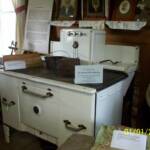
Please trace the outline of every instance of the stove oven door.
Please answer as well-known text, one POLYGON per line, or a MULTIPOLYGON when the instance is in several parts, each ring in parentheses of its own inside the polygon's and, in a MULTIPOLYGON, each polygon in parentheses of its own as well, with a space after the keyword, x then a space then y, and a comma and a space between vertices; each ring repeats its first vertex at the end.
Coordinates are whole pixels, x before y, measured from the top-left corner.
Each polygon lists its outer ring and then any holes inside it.
POLYGON ((51 136, 56 137, 57 137, 58 127, 58 113, 59 115, 57 108, 57 97, 56 95, 57 89, 55 89, 55 88, 33 82, 26 81, 22 81, 22 82, 20 85, 20 90, 21 112, 21 116, 22 122, 26 125, 44 133, 46 133, 51 136))

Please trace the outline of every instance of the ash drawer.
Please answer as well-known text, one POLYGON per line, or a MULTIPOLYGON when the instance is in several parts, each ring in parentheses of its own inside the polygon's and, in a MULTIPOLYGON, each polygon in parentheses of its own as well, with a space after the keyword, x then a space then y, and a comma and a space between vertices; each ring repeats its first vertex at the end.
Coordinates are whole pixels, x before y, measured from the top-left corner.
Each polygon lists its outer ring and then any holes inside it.
POLYGON ((58 137, 58 126, 59 116, 58 103, 58 99, 59 95, 56 93, 59 93, 58 89, 50 86, 42 85, 44 84, 39 84, 35 82, 27 81, 23 80, 25 81, 20 82, 19 94, 20 98, 21 112, 21 119, 23 123, 31 127, 54 137, 58 137))

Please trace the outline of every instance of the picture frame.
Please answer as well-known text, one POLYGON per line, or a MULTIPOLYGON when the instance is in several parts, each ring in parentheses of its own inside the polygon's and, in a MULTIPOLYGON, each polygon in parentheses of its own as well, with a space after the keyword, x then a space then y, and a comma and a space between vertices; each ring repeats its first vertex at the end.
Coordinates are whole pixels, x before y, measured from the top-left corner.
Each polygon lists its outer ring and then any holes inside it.
POLYGON ((101 19, 105 19, 105 0, 82 0, 82 19, 85 20, 94 20, 101 19))
POLYGON ((113 10, 112 15, 112 16, 111 20, 116 21, 133 21, 135 17, 136 5, 137 0, 114 0, 113 3, 114 1, 114 5, 112 9, 113 10))
POLYGON ((56 10, 57 14, 57 20, 75 20, 77 16, 78 2, 78 0, 57 0, 57 4, 59 5, 56 10))

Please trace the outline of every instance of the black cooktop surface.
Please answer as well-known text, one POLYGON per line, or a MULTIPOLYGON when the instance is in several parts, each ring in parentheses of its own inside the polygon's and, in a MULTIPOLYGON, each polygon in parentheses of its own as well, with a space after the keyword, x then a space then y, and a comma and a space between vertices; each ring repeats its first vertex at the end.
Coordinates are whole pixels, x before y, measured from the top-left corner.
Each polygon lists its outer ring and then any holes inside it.
MULTIPOLYGON (((43 68, 31 68, 27 69, 15 70, 14 72, 25 74, 33 76, 38 77, 60 81, 74 84, 74 78, 70 77, 60 77, 62 76, 55 74, 57 73, 52 72, 46 68, 42 67, 43 68)), ((126 73, 119 71, 108 70, 104 69, 103 79, 103 83, 99 84, 85 84, 81 86, 84 86, 94 88, 98 91, 99 91, 108 87, 128 77, 128 75, 126 73)))

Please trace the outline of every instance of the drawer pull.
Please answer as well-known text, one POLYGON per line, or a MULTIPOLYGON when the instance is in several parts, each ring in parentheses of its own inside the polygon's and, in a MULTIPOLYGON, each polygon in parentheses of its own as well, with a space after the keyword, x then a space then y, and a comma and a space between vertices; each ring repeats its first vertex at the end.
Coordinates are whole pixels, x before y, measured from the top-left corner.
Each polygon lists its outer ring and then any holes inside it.
POLYGON ((7 102, 9 101, 5 98, 2 98, 2 104, 8 107, 14 106, 16 103, 13 101, 7 102))
POLYGON ((47 92, 45 95, 41 95, 41 94, 33 92, 34 91, 28 90, 29 89, 25 86, 22 86, 22 91, 27 94, 28 94, 42 98, 46 98, 54 96, 53 95, 51 92, 47 92))
POLYGON ((79 131, 87 129, 84 125, 80 124, 80 126, 79 124, 77 128, 73 126, 69 120, 64 120, 65 126, 67 129, 75 132, 79 132, 79 131))

